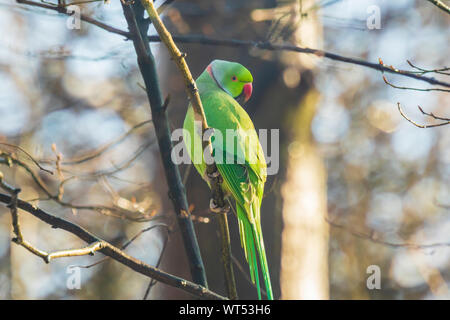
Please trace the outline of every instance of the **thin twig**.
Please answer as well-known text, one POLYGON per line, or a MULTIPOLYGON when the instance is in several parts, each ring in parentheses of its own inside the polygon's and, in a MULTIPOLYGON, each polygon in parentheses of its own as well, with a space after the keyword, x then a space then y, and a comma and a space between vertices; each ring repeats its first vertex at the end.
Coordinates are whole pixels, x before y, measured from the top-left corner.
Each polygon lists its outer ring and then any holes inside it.
MULTIPOLYGON (((253 283, 250 277, 243 267, 237 259, 237 258, 232 255, 231 254, 231 258, 233 262, 241 273, 245 279, 250 285, 256 289, 257 288, 255 283, 253 283)), ((261 287, 260 286, 261 294, 266 297, 267 297, 267 292, 261 287)))
POLYGON ((450 247, 450 243, 433 243, 429 244, 403 243, 396 243, 383 240, 375 236, 375 233, 368 234, 355 230, 350 229, 346 226, 342 224, 337 223, 328 219, 325 220, 333 227, 340 229, 346 230, 352 235, 359 238, 371 241, 372 242, 394 248, 405 248, 421 250, 426 249, 430 249, 442 247, 450 247))
POLYGON ((91 255, 95 254, 93 253, 102 249, 104 245, 101 241, 92 244, 86 247, 79 249, 74 249, 58 251, 53 253, 48 254, 46 261, 49 262, 53 259, 57 258, 66 257, 82 256, 87 255, 91 255))
MULTIPOLYGON (((369 62, 361 59, 348 57, 325 51, 317 49, 296 46, 289 44, 276 44, 265 41, 242 40, 236 39, 220 39, 199 35, 173 35, 172 38, 176 43, 184 43, 219 46, 255 48, 272 51, 289 51, 307 54, 311 54, 332 60, 361 66, 383 72, 395 74, 402 76, 408 77, 435 85, 438 85, 450 88, 450 83, 438 80, 434 78, 426 77, 405 70, 401 70, 382 64, 369 62)), ((152 35, 147 37, 150 42, 161 42, 160 36, 152 35)))
POLYGON ((431 113, 426 112, 422 109, 420 105, 419 104, 418 108, 421 112, 423 114, 430 117, 435 119, 438 120, 446 121, 450 121, 450 118, 448 118, 437 116, 430 112, 431 113))
POLYGON ((41 166, 35 158, 25 150, 19 146, 3 142, 0 142, 0 145, 2 145, 13 148, 19 150, 25 154, 39 169, 53 175, 53 172, 41 166))
POLYGON ((170 7, 170 5, 176 0, 166 0, 158 7, 157 11, 159 15, 160 14, 169 7, 170 7))
MULTIPOLYGON (((78 165, 87 162, 96 158, 100 156, 107 151, 113 147, 116 146, 122 142, 133 133, 138 129, 147 124, 151 123, 151 120, 147 120, 139 123, 135 125, 121 136, 109 143, 101 147, 91 154, 85 155, 76 159, 73 159, 61 162, 62 165, 78 165)), ((55 160, 40 160, 40 162, 45 163, 53 163, 55 160)))
POLYGON ((431 91, 450 92, 450 89, 436 88, 416 88, 410 87, 398 86, 393 84, 387 80, 386 76, 383 76, 383 79, 385 83, 392 87, 396 89, 409 90, 427 92, 431 91))
POLYGON ((238 298, 235 277, 233 268, 232 263, 232 256, 231 251, 229 227, 226 212, 220 212, 218 222, 219 220, 219 224, 221 239, 221 245, 222 263, 224 267, 225 284, 227 289, 229 300, 237 300, 238 298))
MULTIPOLYGON (((424 128, 422 129, 438 127, 448 125, 450 124, 450 120, 448 119, 444 122, 436 124, 426 125, 419 124, 408 117, 403 111, 401 107, 400 103, 397 103, 399 112, 400 112, 401 116, 411 123, 415 126, 419 128, 424 128)), ((441 118, 437 117, 432 114, 428 114, 424 112, 420 106, 417 107, 421 110, 421 112, 424 114, 440 120, 444 119, 446 118, 441 118)))
MULTIPOLYGON (((22 168, 30 175, 32 179, 39 188, 48 198, 44 200, 50 200, 55 202, 64 207, 80 210, 88 210, 95 211, 102 214, 119 218, 125 218, 130 220, 139 222, 142 221, 148 221, 152 216, 152 214, 144 213, 137 211, 128 210, 119 206, 89 205, 79 205, 62 200, 60 196, 60 190, 55 195, 42 180, 39 175, 34 172, 26 163, 10 156, 10 154, 0 151, 0 164, 5 164, 9 166, 15 164, 22 168)), ((67 181, 73 178, 69 178, 62 182, 63 185, 67 181)))
POLYGON ((187 167, 184 173, 183 178, 183 185, 186 185, 187 182, 191 171, 192 166, 191 162, 187 167))
MULTIPOLYGON (((167 229, 166 228, 167 232, 162 249, 161 250, 158 260, 155 266, 158 269, 162 261, 162 259, 168 243, 170 233, 170 229, 167 229)), ((149 294, 151 289, 157 282, 156 280, 152 279, 149 284, 144 295, 143 300, 146 300, 149 294)))
MULTIPOLYGON (((346 57, 333 53, 321 50, 296 46, 288 44, 275 44, 265 41, 259 41, 232 39, 220 39, 198 35, 173 35, 173 40, 178 43, 185 43, 209 45, 219 46, 255 48, 272 51, 290 51, 308 54, 313 54, 319 57, 323 57, 329 59, 346 63, 354 64, 384 72, 387 72, 409 77, 435 85, 450 87, 450 83, 445 82, 419 75, 412 72, 400 70, 395 70, 385 66, 355 58, 346 57)), ((82 14, 80 17, 81 20, 96 26, 109 32, 123 36, 128 39, 132 38, 131 33, 119 29, 96 20, 88 16, 82 14)), ((70 15, 66 8, 54 6, 27 0, 15 0, 19 3, 43 8, 56 11, 66 15, 70 15)), ((147 37, 150 42, 159 42, 162 40, 156 35, 152 35, 147 37)))
MULTIPOLYGON (((438 69, 426 69, 419 67, 415 65, 409 60, 407 60, 407 63, 413 68, 419 71, 414 72, 422 75, 425 74, 430 73, 434 73, 450 76, 450 73, 446 71, 450 71, 450 67, 446 67, 438 69)), ((410 71, 413 72, 415 71, 410 71)))

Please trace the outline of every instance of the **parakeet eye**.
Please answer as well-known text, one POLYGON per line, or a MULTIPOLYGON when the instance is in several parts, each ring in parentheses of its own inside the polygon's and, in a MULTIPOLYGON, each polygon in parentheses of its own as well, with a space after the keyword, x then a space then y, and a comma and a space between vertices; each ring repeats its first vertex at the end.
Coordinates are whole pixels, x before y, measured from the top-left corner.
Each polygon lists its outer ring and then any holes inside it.
POLYGON ((233 81, 237 81, 237 77, 236 76, 232 76, 231 80, 233 81))

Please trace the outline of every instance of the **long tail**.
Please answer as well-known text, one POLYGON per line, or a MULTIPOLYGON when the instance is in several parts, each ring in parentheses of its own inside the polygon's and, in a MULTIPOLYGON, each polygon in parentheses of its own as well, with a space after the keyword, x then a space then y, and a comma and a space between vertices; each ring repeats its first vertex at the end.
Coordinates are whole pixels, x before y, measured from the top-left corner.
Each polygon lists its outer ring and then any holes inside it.
POLYGON ((267 295, 269 300, 273 300, 273 296, 272 289, 266 256, 262 234, 260 225, 251 224, 244 208, 237 204, 237 212, 241 242, 242 247, 244 248, 245 256, 249 265, 251 280, 256 286, 259 300, 261 300, 261 291, 259 279, 258 262, 256 251, 257 251, 265 285, 267 295))

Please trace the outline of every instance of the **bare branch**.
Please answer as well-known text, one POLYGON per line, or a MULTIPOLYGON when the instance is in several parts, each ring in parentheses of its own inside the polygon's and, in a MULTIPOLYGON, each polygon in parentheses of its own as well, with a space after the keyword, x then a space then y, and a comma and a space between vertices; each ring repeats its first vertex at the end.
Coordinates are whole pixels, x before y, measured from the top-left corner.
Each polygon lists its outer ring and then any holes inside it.
MULTIPOLYGON (((241 273, 245 279, 250 285, 256 289, 256 284, 253 283, 250 277, 238 260, 232 255, 231 254, 231 258, 233 262, 241 273)), ((267 293, 264 289, 260 287, 261 293, 263 296, 267 297, 267 293)))
POLYGON ((70 257, 88 255, 92 255, 97 251, 101 250, 104 247, 103 242, 99 241, 101 242, 96 242, 84 248, 59 251, 52 253, 48 254, 46 261, 49 262, 53 259, 57 258, 66 257, 70 257))
POLYGON ((428 1, 436 6, 440 9, 448 14, 450 14, 450 7, 446 5, 446 4, 439 0, 428 0, 428 1))
MULTIPOLYGON (((172 232, 171 228, 167 225, 163 223, 159 223, 161 224, 156 224, 141 230, 140 232, 139 232, 123 245, 119 248, 124 251, 129 245, 144 233, 154 229, 158 227, 165 227, 167 231, 167 234, 170 234, 172 232)), ((110 258, 106 257, 92 264, 88 265, 78 265, 77 267, 83 268, 87 269, 93 267, 102 263, 108 260, 110 258)), ((160 267, 156 264, 156 268, 160 267)))
POLYGON ((437 117, 433 114, 424 112, 422 108, 418 105, 419 110, 425 115, 432 117, 432 118, 445 121, 441 123, 428 125, 423 125, 419 124, 411 119, 406 115, 405 114, 402 109, 400 103, 397 103, 398 107, 398 109, 403 118, 404 118, 408 121, 414 125, 419 128, 431 128, 443 126, 450 124, 450 119, 443 118, 439 117, 437 117))
MULTIPOLYGON (((61 165, 78 165, 89 161, 99 157, 107 151, 116 146, 122 142, 133 133, 138 129, 142 127, 147 124, 151 123, 151 120, 147 120, 139 123, 135 125, 122 135, 116 139, 91 153, 78 158, 65 161, 61 161, 61 165)), ((41 163, 54 163, 54 160, 40 160, 41 163)))
MULTIPOLYGON (((38 208, 27 202, 17 199, 17 207, 29 213, 50 225, 54 228, 59 228, 67 231, 75 235, 79 238, 90 244, 101 243, 102 247, 98 251, 139 273, 171 286, 179 288, 195 296, 207 299, 217 299, 222 300, 227 299, 201 286, 193 283, 184 279, 174 276, 149 265, 142 261, 130 256, 121 250, 107 242, 95 236, 79 226, 62 218, 52 215, 38 208)), ((13 200, 11 196, 0 193, 0 202, 8 204, 13 200)))
POLYGON ((353 236, 373 242, 379 244, 395 248, 402 248, 417 249, 419 250, 436 248, 443 247, 450 247, 450 243, 444 243, 446 242, 440 243, 423 244, 407 243, 396 243, 383 240, 376 236, 376 235, 373 231, 369 234, 354 230, 350 229, 346 226, 342 224, 337 223, 328 219, 325 220, 333 227, 345 230, 349 232, 353 236))
MULTIPOLYGON (((158 269, 161 262, 168 243, 170 233, 170 229, 166 229, 167 231, 163 246, 160 253, 156 266, 158 269)), ((144 295, 143 300, 146 300, 149 294, 151 289, 157 282, 156 280, 152 279, 149 284, 144 295)))
POLYGON ((421 107, 422 106, 418 106, 418 108, 421 112, 423 114, 430 117, 435 119, 438 120, 446 121, 450 121, 450 118, 446 118, 437 116, 432 113, 428 113, 424 111, 421 107))
POLYGON ((53 173, 52 171, 42 167, 34 157, 25 150, 19 146, 3 142, 0 142, 0 145, 3 145, 11 148, 16 149, 24 153, 39 169, 53 175, 53 173))
POLYGON ((383 76, 383 79, 385 83, 394 88, 398 89, 407 90, 420 91, 424 92, 435 91, 446 92, 450 92, 450 89, 436 88, 418 88, 408 87, 398 86, 393 84, 389 82, 385 76, 383 76))
MULTIPOLYGON (((173 35, 172 37, 175 42, 180 43, 198 44, 219 46, 255 48, 272 51, 291 51, 301 53, 310 54, 336 61, 357 65, 376 70, 396 74, 402 76, 408 77, 435 85, 438 85, 450 88, 450 83, 412 73, 408 71, 401 70, 378 63, 374 63, 359 59, 342 56, 337 54, 317 49, 303 47, 287 44, 275 44, 268 42, 266 42, 232 39, 220 39, 198 35, 173 35)), ((160 36, 152 35, 147 37, 150 42, 161 42, 160 36)))
MULTIPOLYGON (((424 74, 431 73, 435 73, 450 76, 450 73, 446 71, 450 71, 450 67, 446 67, 438 69, 426 69, 419 67, 415 65, 409 60, 407 60, 407 63, 413 68, 417 70, 419 70, 414 73, 418 73, 422 75, 424 74)), ((414 71, 409 71, 413 73, 414 71)))
MULTIPOLYGON (((39 175, 34 172, 27 164, 15 158, 10 154, 0 151, 0 164, 4 164, 11 166, 14 164, 24 169, 31 177, 40 190, 46 195, 47 199, 42 200, 51 200, 64 207, 80 210, 89 210, 98 212, 102 214, 119 218, 125 218, 129 220, 140 222, 141 221, 147 221, 155 215, 152 212, 148 213, 147 212, 143 213, 138 211, 131 210, 117 205, 112 206, 96 205, 79 205, 69 202, 63 200, 61 196, 61 186, 65 184, 67 181, 72 180, 72 177, 62 181, 59 186, 58 191, 55 195, 42 180, 39 175)), ((116 173, 124 168, 120 168, 113 171, 116 173)))

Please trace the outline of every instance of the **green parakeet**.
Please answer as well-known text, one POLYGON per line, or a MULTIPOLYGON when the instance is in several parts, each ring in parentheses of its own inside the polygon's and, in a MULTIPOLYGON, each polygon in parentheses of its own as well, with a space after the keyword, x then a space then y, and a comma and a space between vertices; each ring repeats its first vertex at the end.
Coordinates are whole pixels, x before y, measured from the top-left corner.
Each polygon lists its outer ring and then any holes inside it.
MULTIPOLYGON (((262 272, 268 298, 273 299, 271 284, 261 227, 260 209, 266 178, 267 167, 263 151, 253 124, 248 114, 237 101, 245 102, 251 97, 253 77, 247 68, 238 63, 214 59, 196 81, 203 106, 208 126, 214 129, 211 139, 214 160, 219 172, 223 179, 222 188, 226 196, 235 200, 241 242, 249 266, 251 278, 256 285, 259 300, 261 293, 259 280, 258 261, 262 272)), ((201 124, 191 105, 189 106, 184 123, 184 139, 190 157, 200 175, 209 184, 208 178, 206 174, 206 165, 201 142, 201 124)))

